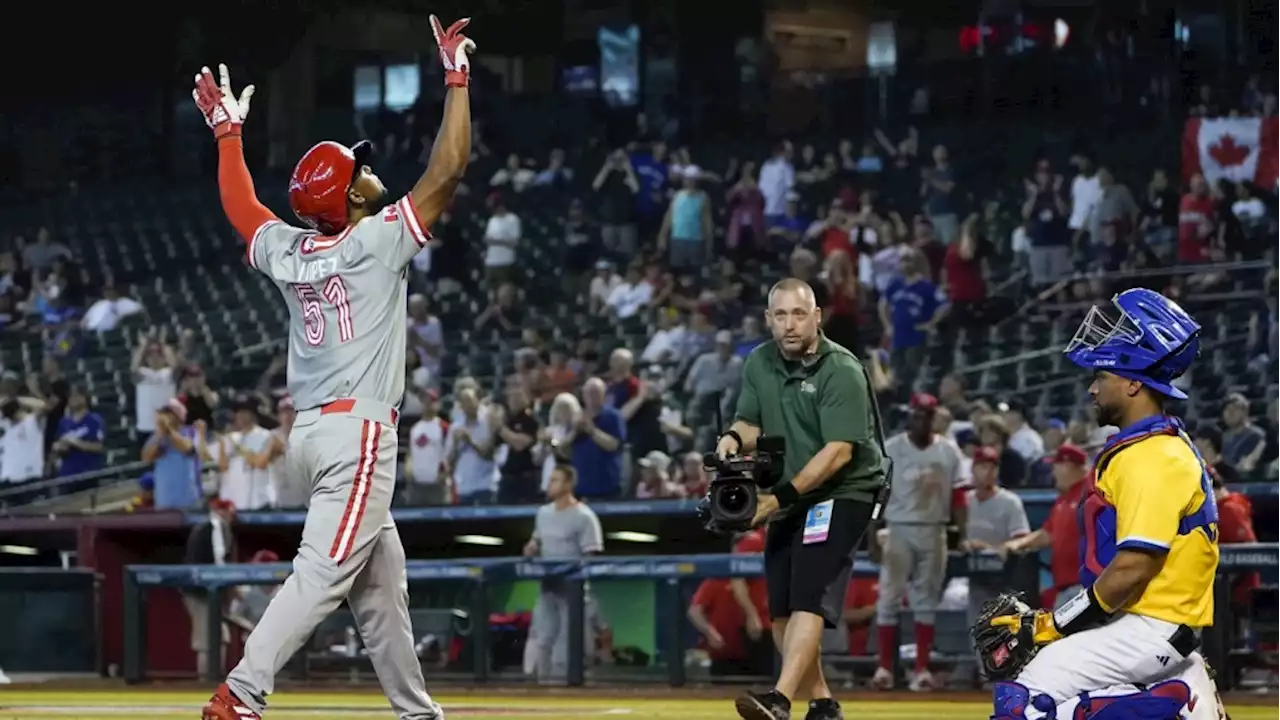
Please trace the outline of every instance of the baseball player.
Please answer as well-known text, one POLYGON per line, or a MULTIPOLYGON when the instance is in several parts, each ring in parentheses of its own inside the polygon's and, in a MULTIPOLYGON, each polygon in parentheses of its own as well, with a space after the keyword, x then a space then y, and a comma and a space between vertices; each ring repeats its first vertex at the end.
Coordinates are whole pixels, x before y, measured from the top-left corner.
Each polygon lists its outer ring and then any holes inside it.
POLYGON ((1026 664, 994 687, 994 720, 1076 719, 1081 720, 1216 720, 1225 717, 1208 668, 1198 651, 1201 630, 1213 622, 1213 581, 1218 563, 1218 514, 1209 474, 1179 420, 1165 414, 1166 401, 1187 397, 1171 383, 1189 368, 1199 349, 1200 326, 1178 305, 1150 289, 1132 289, 1114 296, 1115 318, 1093 307, 1066 350, 1069 360, 1096 373, 1089 390, 1101 424, 1123 428, 1105 444, 1096 463, 1096 478, 1087 481, 1081 512, 1085 541, 1082 554, 1081 591, 1055 611, 1032 610, 1009 596, 997 600, 973 632, 986 667, 996 675, 1026 664))
MULTIPOLYGON (((954 506, 963 507, 955 502, 963 464, 961 451, 952 441, 932 431, 937 401, 932 395, 917 393, 911 397, 907 430, 886 440, 886 451, 894 463, 894 487, 884 511, 887 533, 880 572, 877 618, 878 666, 871 682, 872 688, 887 690, 893 687, 892 661, 897 649, 896 630, 904 593, 915 618, 916 662, 909 688, 915 691, 929 690, 936 686, 928 667, 933 640, 936 607, 942 594, 947 558, 947 528, 954 506)), ((958 525, 966 525, 962 516, 958 525)))
POLYGON ((276 282, 290 311, 288 388, 297 412, 285 455, 289 472, 311 480, 311 500, 293 570, 246 642, 243 658, 203 709, 203 720, 250 720, 261 716, 278 672, 344 598, 348 601, 382 687, 400 720, 443 719, 441 707, 429 697, 415 652, 408 613, 404 550, 389 511, 395 481, 398 405, 404 393, 406 274, 411 259, 430 241, 427 230, 445 209, 465 169, 470 151, 469 60, 474 43, 462 33, 469 20, 460 20, 445 30, 433 15, 430 20, 445 69, 446 96, 442 124, 428 167, 408 195, 391 204, 381 182, 364 163, 372 148, 367 142, 348 148, 330 141, 317 144, 297 163, 289 187, 290 206, 309 230, 288 226, 257 201, 243 157, 241 131, 253 89, 249 85, 238 99, 232 92, 226 67, 220 66, 220 86, 206 67, 197 77, 193 97, 218 141, 218 178, 223 207, 234 228, 247 242, 247 263, 276 282))

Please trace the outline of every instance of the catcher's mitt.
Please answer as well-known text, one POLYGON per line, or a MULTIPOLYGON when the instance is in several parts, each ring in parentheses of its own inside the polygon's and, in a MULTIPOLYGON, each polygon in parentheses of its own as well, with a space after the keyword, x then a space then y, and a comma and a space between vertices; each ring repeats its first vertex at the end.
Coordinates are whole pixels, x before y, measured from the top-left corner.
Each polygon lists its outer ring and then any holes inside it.
POLYGON ((970 630, 976 653, 980 660, 984 674, 989 679, 998 681, 1013 679, 1035 657, 1039 648, 1033 639, 1034 627, 1034 611, 1017 594, 1005 593, 984 604, 977 620, 970 630), (1017 633, 1005 626, 993 627, 990 620, 1000 616, 1020 616, 1023 620, 1017 633))

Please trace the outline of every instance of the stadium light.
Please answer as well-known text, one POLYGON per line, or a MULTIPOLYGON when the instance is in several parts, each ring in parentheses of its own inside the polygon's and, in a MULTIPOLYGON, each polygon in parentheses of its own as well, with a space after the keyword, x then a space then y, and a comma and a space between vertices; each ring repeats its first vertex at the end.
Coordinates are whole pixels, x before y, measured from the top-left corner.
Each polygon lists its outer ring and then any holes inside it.
POLYGON ((498 537, 484 535, 470 534, 465 535, 460 535, 455 537, 455 542, 462 544, 478 545, 485 546, 503 546, 504 540, 498 537))
POLYGON ((39 550, 33 547, 15 545, 0 545, 0 553, 15 555, 30 556, 34 556, 38 554, 39 550))
POLYGON ((617 531, 606 534, 608 539, 626 542, 647 543, 655 543, 659 540, 658 536, 652 534, 632 531, 617 531))

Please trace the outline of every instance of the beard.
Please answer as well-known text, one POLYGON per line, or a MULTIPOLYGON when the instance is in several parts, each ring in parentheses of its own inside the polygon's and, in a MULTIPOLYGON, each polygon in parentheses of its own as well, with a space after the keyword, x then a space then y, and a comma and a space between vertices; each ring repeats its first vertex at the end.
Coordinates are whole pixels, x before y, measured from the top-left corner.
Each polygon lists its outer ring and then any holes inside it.
POLYGON ((367 216, 372 216, 377 214, 390 204, 388 201, 389 193, 383 188, 376 197, 366 199, 363 204, 367 216))
POLYGON ((1108 405, 1104 405, 1095 400, 1094 403, 1096 410, 1097 422, 1099 426, 1120 426, 1120 414, 1119 410, 1108 405))

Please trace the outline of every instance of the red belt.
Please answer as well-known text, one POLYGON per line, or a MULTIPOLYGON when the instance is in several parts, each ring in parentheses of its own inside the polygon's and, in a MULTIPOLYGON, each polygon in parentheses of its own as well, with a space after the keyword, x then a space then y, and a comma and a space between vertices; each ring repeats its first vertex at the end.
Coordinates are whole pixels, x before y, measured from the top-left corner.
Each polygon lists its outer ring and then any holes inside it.
MULTIPOLYGON (((356 400, 351 398, 343 398, 331 402, 320 407, 320 411, 321 415, 351 412, 355 408, 356 400)), ((390 425, 398 425, 399 414, 397 410, 393 408, 390 411, 390 425)))

